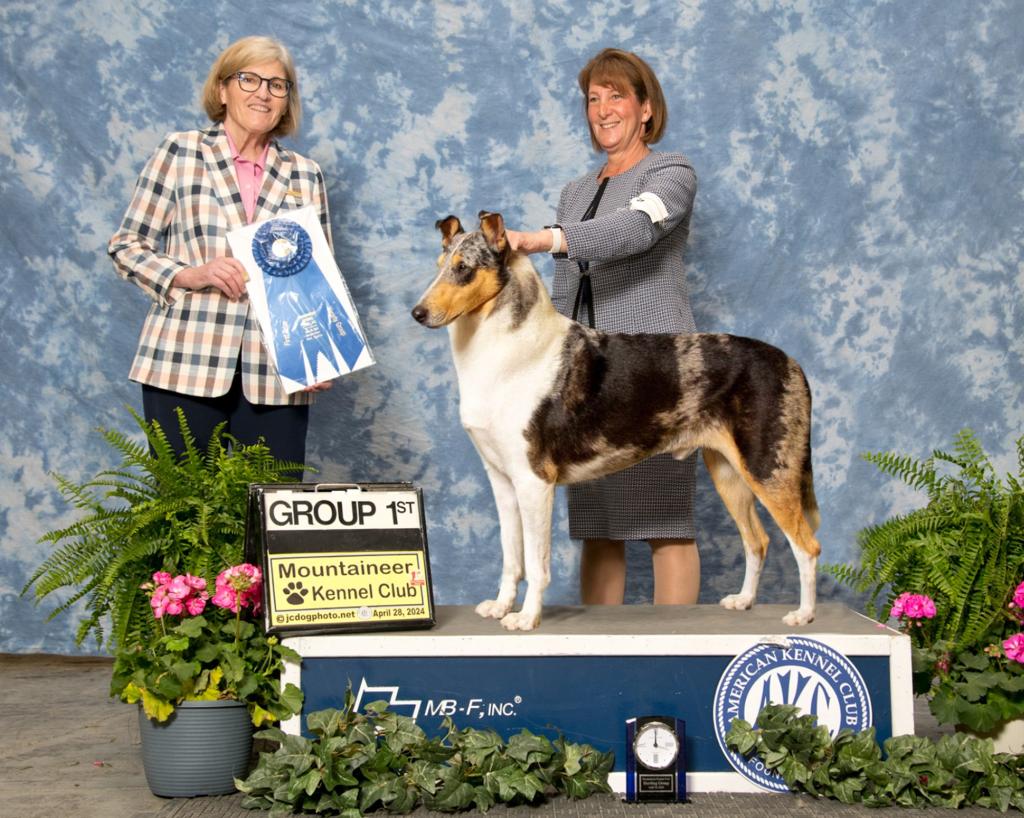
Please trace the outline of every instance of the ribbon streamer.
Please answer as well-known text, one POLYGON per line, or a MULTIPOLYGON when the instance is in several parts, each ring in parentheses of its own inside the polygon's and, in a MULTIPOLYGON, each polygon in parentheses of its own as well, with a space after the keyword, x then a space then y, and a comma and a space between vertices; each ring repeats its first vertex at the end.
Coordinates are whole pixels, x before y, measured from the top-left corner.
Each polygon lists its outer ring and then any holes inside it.
POLYGON ((309 385, 303 359, 314 376, 312 383, 317 383, 318 355, 323 354, 339 373, 351 371, 366 345, 354 328, 343 306, 313 257, 310 236, 300 225, 288 219, 275 219, 260 226, 252 240, 253 257, 264 274, 267 299, 273 330, 273 345, 280 375, 309 385))

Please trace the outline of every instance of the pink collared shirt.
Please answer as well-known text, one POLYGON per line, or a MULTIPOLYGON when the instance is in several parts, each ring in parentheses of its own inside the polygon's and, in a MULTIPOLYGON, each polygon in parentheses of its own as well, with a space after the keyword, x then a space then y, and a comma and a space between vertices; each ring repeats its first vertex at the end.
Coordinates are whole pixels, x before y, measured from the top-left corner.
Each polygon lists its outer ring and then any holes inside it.
POLYGON ((235 171, 246 216, 247 222, 252 222, 262 182, 265 165, 269 149, 269 141, 259 159, 254 162, 244 158, 237 151, 229 132, 225 129, 234 164, 235 171))

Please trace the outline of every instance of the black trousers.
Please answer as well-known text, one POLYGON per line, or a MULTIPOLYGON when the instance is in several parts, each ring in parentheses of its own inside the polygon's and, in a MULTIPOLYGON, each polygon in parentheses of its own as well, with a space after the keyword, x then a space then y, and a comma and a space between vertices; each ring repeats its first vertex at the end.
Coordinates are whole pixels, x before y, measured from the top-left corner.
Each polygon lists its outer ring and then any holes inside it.
MULTIPOLYGON (((200 451, 204 451, 217 424, 226 421, 225 430, 245 445, 255 444, 260 437, 276 459, 302 463, 305 459, 305 447, 309 413, 309 404, 274 406, 252 404, 243 394, 240 373, 236 373, 233 383, 227 394, 213 398, 190 396, 142 384, 143 410, 146 421, 158 420, 170 443, 179 454, 185 450, 175 409, 181 406, 200 451)), ((301 473, 294 479, 301 480, 301 473)))

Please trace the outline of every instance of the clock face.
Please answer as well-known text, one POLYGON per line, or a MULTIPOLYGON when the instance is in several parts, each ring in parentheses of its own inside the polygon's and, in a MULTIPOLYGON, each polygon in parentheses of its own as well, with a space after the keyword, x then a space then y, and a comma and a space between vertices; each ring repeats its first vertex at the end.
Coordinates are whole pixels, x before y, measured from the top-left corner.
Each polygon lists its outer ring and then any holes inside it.
POLYGON ((663 722, 653 721, 647 723, 639 729, 634 740, 634 754, 636 759, 648 769, 659 770, 668 768, 675 762, 679 749, 678 739, 673 729, 663 722))

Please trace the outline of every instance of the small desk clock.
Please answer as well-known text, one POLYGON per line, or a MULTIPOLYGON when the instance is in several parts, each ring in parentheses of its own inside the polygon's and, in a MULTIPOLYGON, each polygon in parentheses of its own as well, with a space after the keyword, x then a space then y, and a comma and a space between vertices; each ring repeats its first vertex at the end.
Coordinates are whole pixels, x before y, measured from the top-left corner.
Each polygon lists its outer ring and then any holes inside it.
POLYGON ((645 716, 627 720, 626 763, 626 800, 632 802, 642 801, 675 802, 686 801, 685 722, 674 717, 660 716, 645 716))

